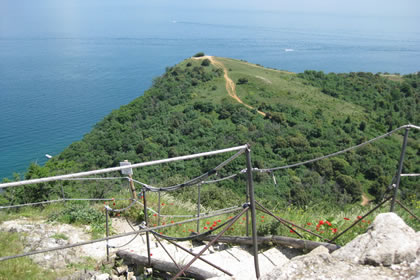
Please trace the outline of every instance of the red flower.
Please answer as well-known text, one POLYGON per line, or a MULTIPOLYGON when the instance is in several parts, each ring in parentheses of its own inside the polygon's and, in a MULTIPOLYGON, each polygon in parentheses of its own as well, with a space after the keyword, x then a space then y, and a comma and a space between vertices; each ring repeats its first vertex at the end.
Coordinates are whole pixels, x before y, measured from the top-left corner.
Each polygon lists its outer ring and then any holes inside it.
POLYGON ((184 229, 183 232, 186 232, 184 229))
POLYGON ((311 222, 307 222, 308 227, 309 226, 313 224, 311 222))
POLYGON ((321 219, 319 222, 319 225, 323 225, 324 223, 323 219, 322 221, 321 219))
POLYGON ((297 233, 292 229, 290 229, 290 233, 297 233))
POLYGON ((163 222, 162 225, 165 225, 167 223, 163 222))
POLYGON ((152 225, 155 227, 158 225, 156 224, 152 225))
POLYGON ((264 222, 264 219, 262 219, 261 222, 264 222))
POLYGON ((261 216, 262 219, 264 219, 264 216, 261 216))
POLYGON ((207 221, 206 224, 209 225, 210 223, 211 222, 207 221))
POLYGON ((160 232, 161 235, 163 235, 163 232, 160 232))
POLYGON ((243 224, 243 222, 240 222, 240 224, 243 224))
POLYGON ((160 204, 163 206, 166 204, 164 203, 160 204))
POLYGON ((210 230, 213 230, 213 227, 210 227, 210 230))
POLYGON ((156 213, 152 215, 156 217, 158 215, 156 213))
POLYGON ((175 221, 171 221, 172 225, 174 222, 175 221))
POLYGON ((332 232, 335 234, 337 232, 337 228, 331 228, 332 232))
POLYGON ((232 215, 231 217, 230 215, 228 219, 232 219, 232 215))
POLYGON ((363 217, 361 216, 357 216, 357 219, 361 219, 363 217))
POLYGON ((154 254, 150 253, 150 257, 151 256, 154 254))
POLYGON ((115 206, 116 205, 114 201, 113 205, 115 206))
POLYGON ((220 223, 221 221, 219 218, 218 222, 220 223))
POLYGON ((328 226, 332 226, 332 225, 329 221, 325 221, 325 222, 328 226))
POLYGON ((174 203, 170 203, 170 205, 174 205, 174 203))
POLYGON ((246 220, 245 216, 244 218, 243 216, 242 220, 246 220))
POLYGON ((366 220, 362 220, 363 223, 366 223, 366 220))
POLYGON ((208 228, 209 227, 205 226, 204 229, 207 230, 208 228))
POLYGON ((344 220, 351 220, 348 218, 344 217, 344 220))

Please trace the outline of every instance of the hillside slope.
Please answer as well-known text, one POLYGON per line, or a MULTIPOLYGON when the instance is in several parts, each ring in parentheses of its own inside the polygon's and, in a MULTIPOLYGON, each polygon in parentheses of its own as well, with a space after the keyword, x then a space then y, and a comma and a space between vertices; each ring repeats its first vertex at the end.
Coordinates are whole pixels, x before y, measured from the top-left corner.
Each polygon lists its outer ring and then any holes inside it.
MULTIPOLYGON (((80 141, 74 143, 43 167, 31 166, 26 177, 30 178, 42 175, 115 166, 126 159, 132 162, 139 162, 224 148, 247 143, 252 145, 253 166, 260 168, 273 167, 309 159, 355 145, 409 122, 420 124, 420 75, 408 75, 394 81, 378 74, 364 73, 337 74, 308 71, 298 74, 266 68, 242 61, 212 56, 211 60, 189 58, 172 67, 168 67, 164 75, 154 80, 153 86, 140 97, 110 114, 80 141), (226 76, 234 82, 235 91, 242 104, 228 94, 226 87, 226 76)), ((395 171, 399 157, 402 139, 401 135, 395 135, 379 142, 336 158, 327 159, 308 166, 275 172, 278 185, 274 186, 271 174, 255 174, 257 196, 273 202, 291 203, 301 205, 323 201, 341 204, 361 201, 362 191, 369 192, 372 198, 380 196, 390 182, 395 171)), ((182 181, 210 170, 225 157, 219 156, 214 158, 175 163, 157 167, 135 170, 134 176, 150 184, 161 186, 182 181)), ((211 206, 235 201, 245 190, 243 177, 209 186, 207 203, 211 206)), ((407 171, 420 173, 419 146, 419 133, 412 131, 404 165, 407 171)), ((402 185, 404 199, 413 195, 417 196, 414 179, 404 178, 402 185)), ((245 164, 242 158, 222 170, 219 176, 228 175, 244 168, 245 164)), ((186 190, 181 195, 185 200, 191 196, 186 190)))

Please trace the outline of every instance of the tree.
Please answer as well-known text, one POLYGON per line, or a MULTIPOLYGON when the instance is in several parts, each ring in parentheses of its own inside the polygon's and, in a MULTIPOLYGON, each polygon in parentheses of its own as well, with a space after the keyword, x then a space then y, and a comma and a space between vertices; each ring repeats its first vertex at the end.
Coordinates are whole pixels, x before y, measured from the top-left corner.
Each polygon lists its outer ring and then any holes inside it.
POLYGON ((203 57, 205 55, 204 52, 200 52, 196 53, 193 57, 203 57))
POLYGON ((239 78, 237 83, 240 85, 243 84, 247 84, 248 83, 248 79, 243 77, 242 77, 240 78, 239 78))
POLYGON ((211 62, 210 61, 210 60, 206 58, 206 59, 203 60, 201 64, 203 66, 209 66, 211 62))

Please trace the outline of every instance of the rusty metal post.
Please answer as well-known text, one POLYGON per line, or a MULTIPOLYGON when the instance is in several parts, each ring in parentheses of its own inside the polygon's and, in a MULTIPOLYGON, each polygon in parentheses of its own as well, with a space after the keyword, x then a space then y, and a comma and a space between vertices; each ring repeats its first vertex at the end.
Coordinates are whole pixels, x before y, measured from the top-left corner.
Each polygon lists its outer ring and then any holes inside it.
POLYGON ((260 278, 260 274, 258 256, 258 244, 257 239, 256 216, 255 204, 254 191, 252 171, 251 156, 250 154, 251 150, 249 144, 245 152, 246 155, 247 169, 248 184, 250 203, 251 214, 252 232, 253 245, 254 261, 256 278, 258 279, 260 278))
MULTIPOLYGON (((105 206, 106 223, 106 236, 108 239, 109 235, 109 217, 108 208, 109 207, 105 206)), ((108 242, 109 242, 107 238, 106 243, 106 248, 107 258, 107 262, 109 262, 109 246, 108 242)))
POLYGON ((394 210, 397 194, 400 182, 403 165, 404 157, 407 144, 407 140, 408 136, 409 128, 406 128, 403 141, 402 149, 400 157, 397 175, 396 182, 394 190, 394 192, 391 203, 390 212, 394 212, 394 210))
MULTIPOLYGON (((148 227, 148 221, 147 206, 146 191, 144 188, 143 192, 143 196, 144 212, 144 216, 145 226, 148 227)), ((147 251, 148 257, 148 267, 151 267, 151 263, 150 246, 149 231, 147 231, 146 234, 147 251)))
MULTIPOLYGON (((201 217, 200 216, 200 212, 201 196, 201 183, 200 183, 196 186, 198 186, 198 192, 197 209, 197 218, 201 217)), ((198 219, 197 222, 197 233, 201 232, 200 231, 200 219, 198 219)))
POLYGON ((158 191, 158 219, 157 223, 158 227, 160 224, 160 220, 161 216, 160 218, 161 210, 161 193, 162 192, 158 191))

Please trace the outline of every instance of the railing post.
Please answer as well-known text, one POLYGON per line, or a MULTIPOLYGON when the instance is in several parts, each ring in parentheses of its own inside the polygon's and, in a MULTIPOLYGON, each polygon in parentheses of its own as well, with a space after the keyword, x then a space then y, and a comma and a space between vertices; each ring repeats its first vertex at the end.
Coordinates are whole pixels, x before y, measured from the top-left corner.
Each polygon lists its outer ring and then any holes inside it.
POLYGON ((250 152, 251 152, 249 144, 245 152, 246 156, 247 166, 247 173, 248 185, 250 201, 251 215, 252 229, 253 249, 254 257, 254 261, 256 277, 258 280, 260 277, 259 265, 258 256, 258 245, 257 240, 256 217, 255 203, 254 192, 253 181, 252 170, 251 157, 250 152))
MULTIPOLYGON (((198 186, 198 192, 197 209, 197 218, 201 217, 200 216, 200 212, 201 196, 201 183, 200 183, 196 186, 198 186)), ((200 219, 198 219, 197 222, 197 233, 201 232, 200 231, 200 219)))
POLYGON ((160 218, 161 212, 161 193, 162 192, 158 191, 158 218, 157 225, 160 226, 160 220, 161 216, 160 218))
POLYGON ((404 158, 407 144, 407 140, 408 136, 409 128, 406 128, 403 141, 402 149, 400 157, 398 169, 397 173, 396 182, 394 190, 394 192, 391 203, 390 212, 394 212, 394 210, 397 194, 400 182, 403 165, 404 158))
MULTIPOLYGON (((106 236, 108 239, 109 235, 109 219, 108 206, 105 206, 106 223, 106 236)), ((107 258, 107 262, 109 262, 109 247, 108 242, 109 242, 107 238, 106 243, 106 248, 107 258)))
MULTIPOLYGON (((144 211, 144 215, 145 227, 148 227, 148 221, 147 206, 146 191, 144 188, 143 193, 143 197, 144 211)), ((146 241, 147 245, 148 263, 148 267, 151 267, 151 261, 150 248, 149 231, 146 231, 146 241)))

